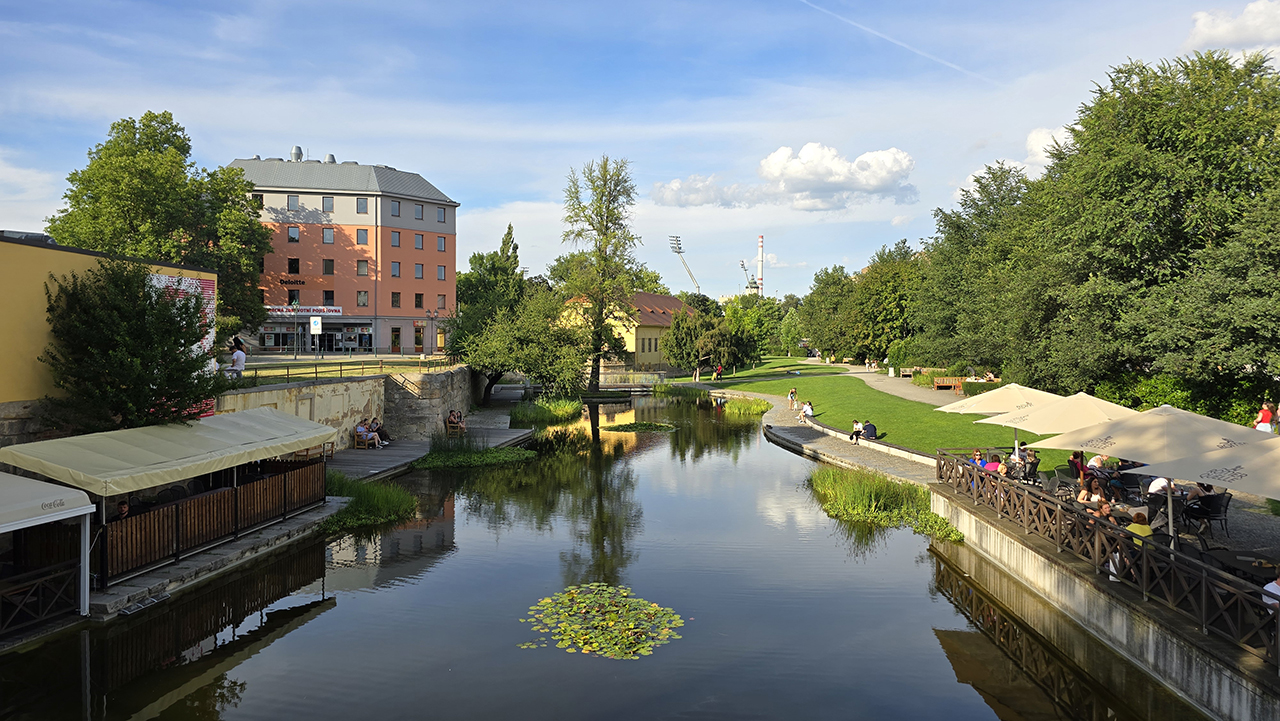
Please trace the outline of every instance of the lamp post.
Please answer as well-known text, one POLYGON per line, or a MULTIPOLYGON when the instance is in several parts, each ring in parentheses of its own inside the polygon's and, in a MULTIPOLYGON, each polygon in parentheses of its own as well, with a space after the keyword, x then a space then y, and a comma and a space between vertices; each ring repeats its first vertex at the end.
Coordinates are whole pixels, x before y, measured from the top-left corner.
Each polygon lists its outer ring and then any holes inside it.
POLYGON ((695 287, 695 293, 701 295, 699 286, 683 256, 684 252, 681 242, 680 236, 676 235, 670 235, 669 239, 672 252, 678 255, 688 274, 695 287))
POLYGON ((300 302, 301 301, 294 299, 290 304, 293 310, 293 328, 295 337, 294 350, 295 350, 294 359, 298 359, 298 351, 301 337, 301 333, 297 322, 297 318, 300 302))

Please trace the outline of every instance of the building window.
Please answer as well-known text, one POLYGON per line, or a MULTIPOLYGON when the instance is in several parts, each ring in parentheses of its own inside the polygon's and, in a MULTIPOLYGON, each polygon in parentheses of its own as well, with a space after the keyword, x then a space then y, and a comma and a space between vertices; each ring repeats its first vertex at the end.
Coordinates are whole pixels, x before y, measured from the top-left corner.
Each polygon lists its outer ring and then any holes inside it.
POLYGON ((446 209, 443 207, 437 207, 437 221, 442 223, 446 221, 446 209))
POLYGON ((417 309, 424 309, 424 293, 415 293, 414 300, 414 307, 417 309))
POLYGON ((391 236, 391 247, 400 247, 400 231, 392 231, 391 236))
POLYGON ((332 290, 323 290, 323 306, 335 306, 335 292, 332 290))
POLYGON ((357 307, 368 307, 368 291, 361 290, 356 292, 356 303, 357 307))
POLYGON ((287 261, 288 274, 295 275, 300 273, 300 258, 288 258, 287 261))
POLYGON ((357 260, 357 276, 368 276, 368 260, 357 260))
POLYGON ((292 305, 300 303, 300 290, 296 289, 289 289, 288 292, 288 304, 292 305))
POLYGON ((424 279, 424 268, 423 264, 415 264, 415 278, 420 279, 424 279))
POLYGON ((446 280, 446 266, 440 264, 437 268, 437 279, 441 281, 446 280))
POLYGON ((437 241, 437 250, 440 252, 446 252, 446 236, 438 236, 437 241))
POLYGON ((296 211, 300 209, 300 200, 298 195, 287 195, 287 209, 290 211, 296 211))
POLYGON ((288 227, 287 230, 288 242, 293 243, 299 242, 300 236, 300 229, 297 227, 288 227))
POLYGON ((393 261, 391 264, 391 277, 400 277, 400 263, 393 261))
POLYGON ((368 214, 368 198, 356 198, 356 212, 359 214, 368 214))
POLYGON ((334 259, 323 259, 322 264, 322 274, 327 275, 334 275, 334 259))
POLYGON ((415 234, 415 249, 422 250, 424 246, 423 234, 415 234))
POLYGON ((263 256, 258 258, 259 273, 265 273, 265 256, 263 256))
POLYGON ((323 228, 323 237, 322 242, 325 244, 334 244, 334 238, 335 228, 323 228))
POLYGON ((391 308, 401 308, 401 292, 391 292, 391 308))
POLYGON ((333 212, 334 206, 334 198, 331 196, 322 196, 322 212, 333 212))
POLYGON ((357 237, 356 241, 358 245, 368 245, 368 229, 357 229, 357 237))
POLYGON ((446 309, 447 305, 447 296, 443 294, 439 294, 437 297, 437 309, 446 309))
POLYGON ((424 206, 421 204, 415 204, 415 220, 422 220, 424 217, 424 206))
POLYGON ((252 193, 251 196, 251 204, 255 209, 260 210, 264 207, 264 198, 263 194, 259 193, 252 193))
POLYGON ((390 203, 390 215, 393 217, 400 217, 400 202, 393 199, 390 203))

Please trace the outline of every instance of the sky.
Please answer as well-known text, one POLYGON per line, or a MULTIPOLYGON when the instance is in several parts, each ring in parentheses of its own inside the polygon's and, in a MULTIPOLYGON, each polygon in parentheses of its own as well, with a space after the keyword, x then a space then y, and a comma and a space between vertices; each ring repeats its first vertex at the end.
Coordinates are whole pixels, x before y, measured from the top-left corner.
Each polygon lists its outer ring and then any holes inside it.
POLYGON ((933 210, 951 208, 972 175, 998 160, 1023 164, 1032 176, 1043 170, 1045 146, 1060 136, 1110 69, 1131 59, 1152 62, 1212 47, 1235 51, 1280 48, 1280 0, 1211 4, 1212 0, 1025 2, 854 2, 850 0, 674 0, 621 3, 577 2, 366 3, 310 2, 0 2, 0 228, 38 231, 60 206, 67 178, 116 119, 169 109, 192 137, 194 162, 209 168, 254 155, 284 157, 297 144, 313 157, 380 163, 421 174, 458 203, 459 266, 471 252, 495 250, 508 223, 513 224, 523 263, 534 275, 569 247, 561 243, 563 192, 568 171, 602 155, 627 159, 639 194, 632 225, 643 241, 636 254, 676 292, 693 286, 666 238, 679 234, 702 292, 712 296, 737 293, 745 281, 738 261, 754 263, 757 236, 765 235, 765 292, 804 294, 819 268, 838 264, 857 271, 879 247, 905 237, 917 246, 934 233, 933 210))

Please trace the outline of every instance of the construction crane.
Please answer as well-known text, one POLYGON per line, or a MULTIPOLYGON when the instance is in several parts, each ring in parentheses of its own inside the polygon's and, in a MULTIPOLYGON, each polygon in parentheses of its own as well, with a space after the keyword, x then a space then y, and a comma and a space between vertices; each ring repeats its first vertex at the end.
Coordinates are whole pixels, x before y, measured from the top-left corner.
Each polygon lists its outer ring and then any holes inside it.
POLYGON ((682 247, 680 235, 670 235, 669 239, 672 252, 679 256, 684 267, 695 287, 695 293, 701 295, 699 286, 687 263, 683 257, 684 252, 682 247))

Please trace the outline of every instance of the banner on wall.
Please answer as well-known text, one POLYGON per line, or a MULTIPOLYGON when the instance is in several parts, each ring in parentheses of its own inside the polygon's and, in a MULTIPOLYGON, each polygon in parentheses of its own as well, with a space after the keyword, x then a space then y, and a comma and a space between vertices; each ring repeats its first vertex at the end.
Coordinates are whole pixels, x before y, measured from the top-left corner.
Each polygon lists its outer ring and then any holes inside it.
MULTIPOLYGON (((149 283, 158 288, 167 289, 181 297, 200 295, 203 300, 203 313, 209 329, 206 335, 196 346, 200 351, 208 353, 213 350, 216 334, 215 322, 216 310, 216 279, 203 279, 153 273, 149 277, 149 283)), ((216 408, 215 399, 209 399, 200 404, 200 418, 213 416, 216 408)), ((217 373, 219 369, 216 358, 210 357, 207 368, 209 372, 217 373)))

